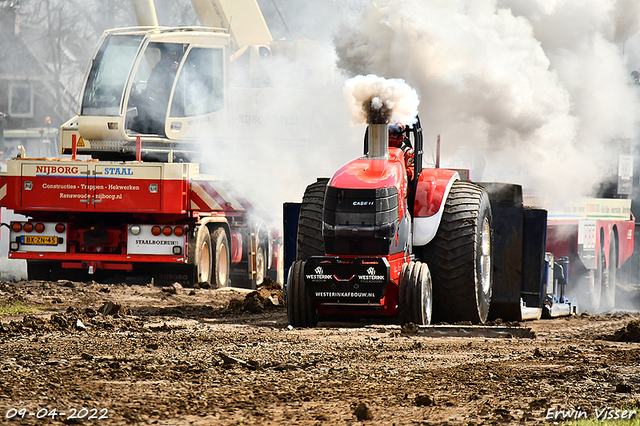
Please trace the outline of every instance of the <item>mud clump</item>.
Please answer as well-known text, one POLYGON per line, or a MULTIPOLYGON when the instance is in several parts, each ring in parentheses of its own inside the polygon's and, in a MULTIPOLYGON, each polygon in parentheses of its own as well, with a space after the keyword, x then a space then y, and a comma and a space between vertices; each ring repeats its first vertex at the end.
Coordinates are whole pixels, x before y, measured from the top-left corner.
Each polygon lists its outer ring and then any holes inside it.
POLYGON ((283 308, 285 305, 284 295, 280 284, 269 278, 265 278, 264 282, 255 290, 247 294, 243 300, 235 299, 231 300, 228 307, 229 311, 238 312, 244 311, 252 313, 260 313, 270 309, 283 308))
POLYGON ((415 399, 415 405, 418 406, 431 406, 435 405, 435 402, 433 398, 429 395, 417 395, 415 399))
POLYGON ((102 305, 99 311, 106 316, 127 315, 131 313, 127 308, 122 306, 119 304, 108 301, 102 305))
POLYGON ((361 402, 356 406, 354 410, 353 409, 354 414, 359 421, 372 420, 373 420, 373 414, 371 410, 366 403, 361 402))
POLYGON ((614 333, 610 340, 621 342, 640 342, 640 320, 633 320, 624 327, 620 329, 614 333))

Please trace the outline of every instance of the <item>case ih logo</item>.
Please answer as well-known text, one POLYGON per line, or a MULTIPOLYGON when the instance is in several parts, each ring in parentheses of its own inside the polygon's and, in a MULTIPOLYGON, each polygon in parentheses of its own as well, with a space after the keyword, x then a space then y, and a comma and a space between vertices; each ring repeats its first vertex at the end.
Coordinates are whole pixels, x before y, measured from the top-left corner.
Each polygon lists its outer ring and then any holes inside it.
POLYGON ((374 205, 374 202, 372 201, 353 201, 353 206, 370 206, 374 205))
POLYGON ((72 174, 74 175, 79 173, 79 168, 76 166, 62 166, 40 165, 36 165, 36 174, 41 175, 65 175, 72 174))

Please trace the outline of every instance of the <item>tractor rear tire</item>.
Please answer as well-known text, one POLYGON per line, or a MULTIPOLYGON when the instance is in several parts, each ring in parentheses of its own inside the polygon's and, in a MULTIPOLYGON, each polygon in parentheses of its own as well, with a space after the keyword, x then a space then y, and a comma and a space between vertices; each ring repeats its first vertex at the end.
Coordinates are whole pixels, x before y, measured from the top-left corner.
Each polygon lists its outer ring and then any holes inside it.
POLYGON ((411 262, 403 265, 400 277, 399 290, 399 317, 401 325, 412 323, 418 325, 429 325, 431 321, 432 311, 432 285, 430 272, 428 267, 425 263, 419 262, 411 262))
POLYGON ((229 285, 231 264, 229 243, 227 235, 223 227, 217 227, 211 236, 212 256, 212 261, 211 284, 216 288, 226 287, 229 285))
POLYGON ((440 225, 434 238, 424 249, 422 261, 427 261, 430 266, 433 288, 433 320, 439 322, 462 322, 483 323, 487 320, 492 293, 493 282, 492 263, 492 241, 493 237, 491 208, 488 196, 484 189, 470 182, 456 181, 452 186, 446 201, 440 225))
POLYGON ((313 301, 308 293, 304 277, 304 261, 295 261, 290 268, 286 288, 287 296, 287 314, 289 323, 294 327, 307 328, 316 326, 319 320, 319 314, 313 301))
POLYGON ((323 212, 326 189, 329 179, 325 178, 319 178, 316 182, 307 186, 302 201, 299 218, 297 237, 297 260, 306 260, 312 256, 321 256, 325 255, 325 248, 322 234, 323 212))

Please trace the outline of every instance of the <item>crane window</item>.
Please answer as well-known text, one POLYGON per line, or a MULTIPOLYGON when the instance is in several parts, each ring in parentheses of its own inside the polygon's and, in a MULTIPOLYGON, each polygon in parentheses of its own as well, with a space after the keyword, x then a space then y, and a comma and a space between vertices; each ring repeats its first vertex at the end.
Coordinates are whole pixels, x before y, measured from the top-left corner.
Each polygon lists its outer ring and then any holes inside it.
POLYGON ((21 118, 28 118, 33 117, 33 93, 29 84, 18 84, 9 86, 9 113, 12 117, 21 118))
POLYGON ((224 73, 223 58, 223 50, 218 48, 192 48, 186 58, 175 89, 170 117, 175 118, 198 116, 208 114, 222 109, 224 105, 223 78, 224 73))
POLYGON ((159 43, 149 43, 144 52, 141 60, 138 66, 136 74, 133 80, 133 83, 131 91, 131 95, 134 99, 137 96, 144 96, 148 80, 152 70, 157 65, 158 65, 161 59, 161 51, 159 43))
POLYGON ((127 128, 135 132, 145 134, 157 134, 164 135, 165 120, 171 93, 179 66, 183 56, 185 46, 180 43, 153 42, 148 44, 143 54, 132 83, 129 101, 127 108, 127 128))
POLYGON ((105 40, 92 62, 82 99, 82 107, 81 114, 91 116, 118 116, 124 88, 128 74, 142 40, 142 36, 120 35, 112 35, 105 40))

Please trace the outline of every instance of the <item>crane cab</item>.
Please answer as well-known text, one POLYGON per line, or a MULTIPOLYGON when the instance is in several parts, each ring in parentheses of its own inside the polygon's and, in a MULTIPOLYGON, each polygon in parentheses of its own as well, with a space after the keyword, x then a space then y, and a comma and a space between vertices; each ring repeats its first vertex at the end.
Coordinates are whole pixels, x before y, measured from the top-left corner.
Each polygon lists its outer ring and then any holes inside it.
POLYGON ((229 57, 230 38, 226 30, 196 27, 182 28, 134 28, 105 31, 96 49, 87 71, 81 93, 77 116, 64 125, 61 147, 62 153, 71 153, 72 133, 77 135, 77 153, 85 153, 100 158, 136 152, 136 137, 141 139, 147 151, 155 149, 160 153, 180 146, 189 151, 188 144, 196 144, 203 140, 223 138, 226 120, 226 76, 229 57))

